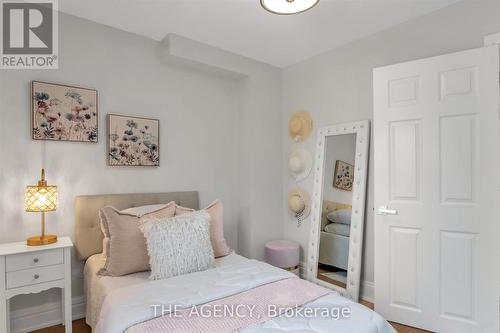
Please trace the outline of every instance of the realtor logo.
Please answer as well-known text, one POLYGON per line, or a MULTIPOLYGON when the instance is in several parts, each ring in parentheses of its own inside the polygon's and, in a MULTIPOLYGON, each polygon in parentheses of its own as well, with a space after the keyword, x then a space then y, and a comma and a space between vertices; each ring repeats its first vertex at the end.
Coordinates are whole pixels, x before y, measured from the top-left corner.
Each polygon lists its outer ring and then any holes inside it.
POLYGON ((0 68, 5 69, 58 69, 57 45, 58 37, 58 11, 57 0, 23 1, 1 0, 1 16, 2 20, 1 29, 1 57, 0 68))

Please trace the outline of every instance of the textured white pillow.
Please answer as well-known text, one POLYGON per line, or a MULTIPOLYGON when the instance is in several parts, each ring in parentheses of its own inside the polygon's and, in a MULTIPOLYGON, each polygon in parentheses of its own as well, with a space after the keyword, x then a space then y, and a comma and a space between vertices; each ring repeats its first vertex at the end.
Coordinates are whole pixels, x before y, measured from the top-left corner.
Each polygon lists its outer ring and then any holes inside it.
POLYGON ((165 219, 150 219, 145 221, 140 227, 145 236, 150 260, 151 272, 150 279, 157 280, 204 270, 214 267, 215 262, 214 255, 210 239, 210 216, 207 211, 203 210, 190 214, 180 215, 165 219))

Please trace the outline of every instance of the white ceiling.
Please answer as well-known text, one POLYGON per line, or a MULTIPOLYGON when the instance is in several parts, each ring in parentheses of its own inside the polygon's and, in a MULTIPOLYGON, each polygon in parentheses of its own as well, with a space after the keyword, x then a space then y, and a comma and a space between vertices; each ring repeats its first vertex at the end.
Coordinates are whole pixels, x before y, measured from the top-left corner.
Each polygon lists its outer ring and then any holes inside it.
POLYGON ((326 51, 452 4, 458 0, 320 0, 319 4, 308 12, 291 16, 282 16, 271 14, 262 9, 258 0, 63 0, 58 3, 61 11, 130 32, 158 40, 162 40, 169 33, 173 33, 208 44, 276 66, 285 67, 326 51))

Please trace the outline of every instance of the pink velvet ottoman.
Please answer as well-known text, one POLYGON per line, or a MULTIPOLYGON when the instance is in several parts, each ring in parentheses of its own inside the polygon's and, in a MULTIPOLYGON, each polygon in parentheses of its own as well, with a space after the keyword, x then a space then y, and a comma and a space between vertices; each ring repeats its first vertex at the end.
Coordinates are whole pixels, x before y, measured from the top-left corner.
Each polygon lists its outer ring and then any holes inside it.
POLYGON ((270 264, 277 267, 287 270, 299 276, 299 247, 298 243, 290 241, 284 240, 276 240, 266 243, 265 248, 265 261, 270 264))

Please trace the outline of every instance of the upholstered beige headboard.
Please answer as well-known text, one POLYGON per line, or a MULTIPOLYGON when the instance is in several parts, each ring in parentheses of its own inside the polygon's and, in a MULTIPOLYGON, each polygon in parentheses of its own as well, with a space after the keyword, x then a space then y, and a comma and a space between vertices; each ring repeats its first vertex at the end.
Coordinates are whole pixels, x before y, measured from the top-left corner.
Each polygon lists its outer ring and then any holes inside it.
POLYGON ((324 228, 329 222, 327 218, 328 213, 334 210, 343 209, 352 209, 352 206, 347 204, 343 204, 334 202, 333 201, 323 200, 322 210, 321 223, 321 230, 322 232, 324 228))
POLYGON ((197 209, 199 208, 199 199, 198 192, 195 191, 191 192, 150 193, 122 194, 97 195, 87 196, 77 196, 75 203, 75 245, 78 256, 82 259, 86 259, 92 255, 102 252, 102 245, 103 235, 99 223, 99 210, 103 207, 109 205, 121 210, 127 208, 153 204, 158 204, 167 203, 173 201, 182 206, 197 209))

